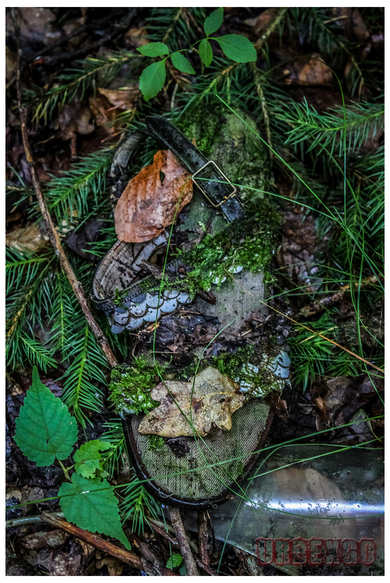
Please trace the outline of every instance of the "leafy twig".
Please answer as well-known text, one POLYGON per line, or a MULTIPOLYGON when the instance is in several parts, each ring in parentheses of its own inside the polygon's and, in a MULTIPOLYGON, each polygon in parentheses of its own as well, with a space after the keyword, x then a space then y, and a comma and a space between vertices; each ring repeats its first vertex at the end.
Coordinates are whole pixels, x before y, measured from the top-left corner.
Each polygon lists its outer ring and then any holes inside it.
POLYGON ((116 358, 112 352, 104 335, 100 328, 96 322, 89 307, 81 284, 76 277, 63 249, 59 236, 55 228, 48 210, 41 188, 30 147, 27 130, 27 113, 25 108, 22 103, 20 76, 21 58, 22 52, 20 46, 20 30, 13 11, 14 24, 18 43, 18 56, 16 85, 17 87, 17 98, 20 117, 22 138, 27 161, 32 179, 34 188, 49 237, 57 256, 59 257, 61 266, 65 272, 72 288, 80 304, 86 318, 111 367, 114 368, 117 364, 116 358))

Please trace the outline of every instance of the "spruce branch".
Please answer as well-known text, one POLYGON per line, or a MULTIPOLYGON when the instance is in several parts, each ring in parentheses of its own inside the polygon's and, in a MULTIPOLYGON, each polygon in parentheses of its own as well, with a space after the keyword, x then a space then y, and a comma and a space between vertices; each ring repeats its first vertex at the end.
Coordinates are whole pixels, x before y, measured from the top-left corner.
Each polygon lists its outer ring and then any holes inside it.
POLYGON ((27 161, 41 212, 46 226, 49 237, 57 256, 59 257, 61 266, 68 278, 70 284, 81 306, 87 321, 91 328, 109 363, 112 368, 117 365, 116 359, 109 346, 107 341, 95 320, 89 307, 81 284, 77 279, 63 249, 59 236, 54 226, 45 201, 39 181, 30 147, 27 130, 27 114, 26 109, 22 104, 22 99, 20 75, 22 51, 20 47, 20 30, 13 10, 13 16, 15 29, 18 42, 18 55, 16 84, 17 88, 17 98, 20 117, 22 138, 27 161))

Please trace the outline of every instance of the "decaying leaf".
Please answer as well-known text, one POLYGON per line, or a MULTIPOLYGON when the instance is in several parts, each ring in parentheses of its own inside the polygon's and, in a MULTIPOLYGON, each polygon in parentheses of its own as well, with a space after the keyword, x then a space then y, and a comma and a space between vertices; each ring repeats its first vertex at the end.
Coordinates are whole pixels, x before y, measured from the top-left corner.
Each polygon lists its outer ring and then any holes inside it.
POLYGON ((169 150, 156 152, 152 164, 142 169, 139 174, 132 179, 126 187, 117 204, 115 211, 115 226, 118 239, 122 241, 138 243, 148 241, 154 238, 173 222, 183 207, 191 201, 193 190, 192 181, 189 174, 180 164, 173 153, 169 150))
POLYGON ((223 430, 230 430, 232 426, 231 415, 243 405, 244 396, 238 393, 239 385, 212 367, 208 367, 204 371, 188 382, 166 381, 161 383, 151 391, 151 397, 162 404, 151 412, 141 421, 138 431, 143 434, 155 434, 165 437, 193 436, 194 432, 189 421, 192 413, 192 423, 197 432, 202 436, 208 435, 214 425, 223 430), (192 408, 191 405, 191 393, 192 395, 192 408))
POLYGON ((35 253, 49 245, 48 236, 44 236, 42 235, 38 226, 34 224, 27 227, 18 229, 15 230, 6 235, 6 246, 14 248, 23 251, 27 251, 35 253))
POLYGON ((289 75, 285 80, 285 85, 313 85, 321 85, 330 86, 334 84, 334 81, 332 72, 323 61, 322 56, 316 53, 313 53, 309 60, 298 60, 287 65, 285 71, 284 70, 285 75, 289 75))
POLYGON ((99 88, 99 93, 105 96, 114 108, 118 108, 123 110, 127 110, 132 108, 137 101, 140 94, 138 83, 137 84, 133 83, 128 87, 124 89, 111 89, 99 88))

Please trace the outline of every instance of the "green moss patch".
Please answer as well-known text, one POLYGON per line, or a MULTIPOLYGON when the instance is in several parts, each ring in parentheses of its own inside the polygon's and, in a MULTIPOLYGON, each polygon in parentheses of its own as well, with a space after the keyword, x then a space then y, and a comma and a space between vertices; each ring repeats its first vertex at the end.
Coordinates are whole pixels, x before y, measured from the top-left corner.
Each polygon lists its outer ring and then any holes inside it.
POLYGON ((158 407, 160 403, 152 399, 150 395, 151 390, 161 381, 159 375, 163 374, 165 367, 159 363, 155 362, 151 362, 143 356, 135 357, 132 367, 120 366, 113 369, 109 389, 110 394, 109 399, 113 404, 117 413, 125 412, 139 414, 145 414, 158 407))
POLYGON ((206 235, 202 242, 194 246, 189 252, 179 252, 180 259, 192 268, 185 279, 192 294, 198 289, 207 290, 211 288, 211 283, 216 282, 218 289, 224 279, 228 277, 228 271, 234 272, 239 267, 253 272, 264 271, 264 283, 271 283, 272 277, 268 269, 275 246, 277 230, 280 224, 280 217, 267 200, 257 198, 248 205, 246 216, 226 226, 224 230, 214 235, 206 235))

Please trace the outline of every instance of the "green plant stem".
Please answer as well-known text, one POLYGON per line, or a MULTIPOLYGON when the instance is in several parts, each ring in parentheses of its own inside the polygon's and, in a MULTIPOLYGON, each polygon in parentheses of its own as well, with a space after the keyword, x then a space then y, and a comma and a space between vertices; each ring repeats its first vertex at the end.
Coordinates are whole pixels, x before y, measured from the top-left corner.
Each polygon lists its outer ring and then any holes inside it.
POLYGON ((71 478, 70 477, 69 472, 71 468, 66 468, 61 461, 57 457, 57 460, 63 471, 66 479, 71 482, 71 478))

